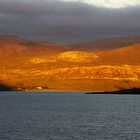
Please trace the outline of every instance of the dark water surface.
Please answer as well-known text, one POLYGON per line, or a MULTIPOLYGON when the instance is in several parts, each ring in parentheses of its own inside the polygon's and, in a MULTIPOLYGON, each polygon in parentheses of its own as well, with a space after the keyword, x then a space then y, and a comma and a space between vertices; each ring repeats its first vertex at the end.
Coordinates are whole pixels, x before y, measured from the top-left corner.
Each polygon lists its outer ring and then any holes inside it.
POLYGON ((140 96, 136 95, 88 95, 81 93, 31 93, 5 92, 1 92, 0 95, 0 140, 140 140, 140 96))

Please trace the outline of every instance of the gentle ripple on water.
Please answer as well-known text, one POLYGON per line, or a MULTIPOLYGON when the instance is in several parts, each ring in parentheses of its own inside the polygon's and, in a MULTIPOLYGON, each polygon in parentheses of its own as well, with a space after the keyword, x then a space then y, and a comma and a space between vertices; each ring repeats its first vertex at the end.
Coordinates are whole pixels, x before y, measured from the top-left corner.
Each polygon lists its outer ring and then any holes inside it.
POLYGON ((0 140, 140 140, 140 96, 136 95, 88 95, 81 93, 31 93, 5 92, 1 92, 0 95, 0 140))

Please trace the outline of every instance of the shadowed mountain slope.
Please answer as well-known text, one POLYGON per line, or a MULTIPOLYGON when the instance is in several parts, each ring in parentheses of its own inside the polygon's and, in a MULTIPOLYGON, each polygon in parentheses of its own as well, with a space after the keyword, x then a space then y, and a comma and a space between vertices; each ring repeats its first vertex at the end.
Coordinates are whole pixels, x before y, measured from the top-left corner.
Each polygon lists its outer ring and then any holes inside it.
POLYGON ((27 55, 32 55, 36 54, 34 55, 44 54, 45 51, 45 55, 47 55, 54 54, 58 52, 64 51, 64 48, 62 46, 50 43, 44 42, 33 41, 17 38, 19 37, 4 35, 5 36, 1 35, 0 35, 0 58, 8 57, 10 56, 14 57, 14 56, 18 57, 16 56, 27 55))
POLYGON ((74 50, 85 51, 91 51, 89 52, 94 51, 95 53, 95 51, 99 52, 97 51, 109 50, 117 48, 122 48, 120 47, 128 46, 133 44, 140 43, 140 36, 134 36, 130 37, 125 36, 123 37, 116 37, 107 39, 103 39, 95 41, 86 42, 72 45, 68 46, 74 50))

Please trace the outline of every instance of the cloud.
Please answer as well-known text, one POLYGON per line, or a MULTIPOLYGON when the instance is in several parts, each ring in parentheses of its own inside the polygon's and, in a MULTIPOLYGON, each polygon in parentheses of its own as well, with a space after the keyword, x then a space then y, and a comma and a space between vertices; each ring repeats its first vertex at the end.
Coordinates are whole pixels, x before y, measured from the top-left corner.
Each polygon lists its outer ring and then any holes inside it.
POLYGON ((140 33, 140 10, 139 6, 117 9, 111 9, 103 8, 87 4, 80 2, 67 2, 55 0, 39 0, 41 1, 35 0, 0 0, 0 34, 10 34, 17 35, 33 39, 50 41, 60 43, 72 43, 91 40, 118 35, 134 35, 140 33))
POLYGON ((60 1, 70 2, 74 1, 72 2, 78 2, 79 1, 79 2, 88 4, 100 7, 112 8, 110 9, 115 8, 122 8, 130 6, 135 6, 140 5, 140 1, 139 0, 62 0, 60 1))

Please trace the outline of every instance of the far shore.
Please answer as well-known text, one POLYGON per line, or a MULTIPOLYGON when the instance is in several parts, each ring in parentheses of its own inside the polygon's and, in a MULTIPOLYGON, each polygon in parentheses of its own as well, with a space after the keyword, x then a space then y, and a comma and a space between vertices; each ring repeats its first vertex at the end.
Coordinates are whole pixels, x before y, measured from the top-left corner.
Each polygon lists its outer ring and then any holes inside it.
POLYGON ((61 90, 57 89, 28 89, 16 90, 15 88, 11 89, 13 88, 9 89, 0 90, 2 92, 10 91, 15 92, 22 92, 20 93, 24 92, 28 92, 26 93, 31 92, 36 92, 40 93, 43 92, 41 93, 50 92, 59 92, 57 93, 62 92, 79 92, 87 94, 127 94, 132 95, 130 94, 135 95, 133 94, 138 95, 140 95, 140 88, 125 89, 113 91, 93 91, 79 90, 67 90, 59 89, 61 90))
POLYGON ((125 94, 130 95, 140 95, 140 88, 134 88, 130 89, 124 89, 115 91, 111 91, 99 92, 88 92, 84 94, 122 94, 127 95, 125 94))

